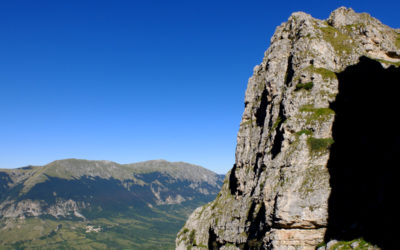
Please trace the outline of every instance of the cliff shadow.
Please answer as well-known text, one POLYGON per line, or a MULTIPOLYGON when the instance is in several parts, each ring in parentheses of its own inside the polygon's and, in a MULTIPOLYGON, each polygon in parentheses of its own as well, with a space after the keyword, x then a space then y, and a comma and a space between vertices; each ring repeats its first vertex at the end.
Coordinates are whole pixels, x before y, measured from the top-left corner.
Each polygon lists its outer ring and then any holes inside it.
POLYGON ((357 65, 351 66, 337 75, 339 82, 339 92, 335 102, 331 104, 331 108, 336 112, 335 120, 333 124, 333 138, 335 142, 332 146, 328 166, 330 174, 331 195, 329 199, 329 208, 328 227, 325 240, 333 239, 346 241, 361 238, 384 249, 392 249, 396 241, 395 228, 398 224, 397 203, 396 170, 399 166, 398 159, 400 155, 400 141, 398 117, 400 108, 400 68, 391 67, 384 69, 381 64, 363 56, 357 65))

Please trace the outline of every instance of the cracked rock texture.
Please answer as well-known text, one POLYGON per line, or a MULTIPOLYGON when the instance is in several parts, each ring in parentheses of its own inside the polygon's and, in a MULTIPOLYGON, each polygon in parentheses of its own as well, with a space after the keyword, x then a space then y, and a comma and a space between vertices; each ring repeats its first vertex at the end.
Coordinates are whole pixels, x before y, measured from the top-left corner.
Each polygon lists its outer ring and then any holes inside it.
POLYGON ((400 31, 389 27, 365 13, 356 13, 352 9, 341 7, 331 13, 327 20, 318 20, 303 12, 293 13, 286 22, 278 26, 260 65, 255 66, 253 76, 249 79, 245 97, 245 108, 237 138, 236 163, 226 177, 222 189, 215 200, 195 210, 177 236, 176 243, 177 249, 258 249, 315 249, 318 244, 324 240, 328 217, 328 201, 331 190, 327 165, 329 158, 329 148, 332 143, 332 127, 335 117, 335 112, 329 108, 338 93, 338 80, 336 74, 343 71, 346 67, 357 64, 361 57, 368 57, 381 63, 386 68, 392 65, 400 66, 400 31))

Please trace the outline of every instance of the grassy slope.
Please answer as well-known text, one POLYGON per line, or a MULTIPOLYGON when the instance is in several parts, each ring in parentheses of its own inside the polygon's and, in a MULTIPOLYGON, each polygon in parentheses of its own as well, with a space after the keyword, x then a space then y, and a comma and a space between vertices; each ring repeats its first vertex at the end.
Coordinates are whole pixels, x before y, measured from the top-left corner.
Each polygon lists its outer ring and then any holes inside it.
POLYGON ((123 214, 113 213, 106 217, 97 217, 86 221, 80 220, 56 219, 52 217, 43 218, 29 217, 25 219, 0 219, 0 249, 174 249, 175 245, 175 237, 184 224, 188 216, 196 206, 203 204, 205 202, 192 202, 194 203, 170 206, 162 206, 146 211, 139 211, 132 210, 123 214), (86 232, 88 224, 96 228, 101 227, 101 232, 86 232))
MULTIPOLYGON (((119 218, 97 219, 89 222, 81 221, 58 220, 50 219, 30 218, 23 220, 16 219, 7 221, 8 226, 4 228, 0 232, 0 243, 2 249, 55 249, 128 249, 174 249, 174 241, 176 233, 185 222, 182 218, 178 220, 176 218, 166 217, 155 219, 145 218, 139 219, 119 218), (103 228, 100 232, 86 232, 87 225, 103 228)), ((3 220, 3 225, 7 222, 3 220)))
POLYGON ((80 220, 56 219, 52 217, 43 218, 29 217, 25 219, 0 219, 0 249, 114 249, 174 249, 175 245, 175 239, 177 232, 181 229, 192 210, 204 202, 197 202, 188 204, 169 206, 162 206, 139 212, 133 209, 120 215, 117 211, 106 217, 97 217, 86 221, 80 220), (101 227, 101 232, 86 232, 88 224, 96 228, 101 227))
MULTIPOLYGON (((156 206, 152 208, 139 207, 122 210, 121 205, 116 204, 104 210, 81 211, 88 220, 56 219, 52 217, 40 218, 29 217, 25 219, 0 219, 0 249, 138 249, 174 249, 176 233, 181 229, 190 213, 197 208, 213 198, 199 197, 194 200, 188 201, 178 205, 170 205, 156 206), (86 228, 89 224, 103 229, 99 232, 86 233, 86 228)), ((141 186, 151 181, 152 173, 164 173, 163 177, 167 180, 177 180, 206 181, 210 183, 221 182, 222 179, 210 171, 203 168, 185 163, 172 163, 160 160, 126 165, 103 161, 92 161, 69 159, 68 160, 56 161, 42 167, 31 167, 12 170, 0 170, 0 174, 4 173, 2 178, 7 182, 3 193, 8 195, 13 193, 23 199, 25 195, 30 195, 32 199, 42 199, 50 201, 46 195, 50 189, 61 191, 61 186, 68 189, 67 194, 71 195, 76 193, 73 185, 69 188, 68 184, 90 176, 96 176, 103 180, 118 182, 124 180, 132 180, 136 185, 141 186), (12 177, 12 182, 5 180, 12 177), (9 175, 13 171, 14 175, 9 175)), ((163 183, 172 190, 179 189, 171 184, 163 183)), ((79 195, 84 197, 86 188, 82 187, 79 195)), ((94 182, 89 185, 94 187, 99 182, 94 182)))

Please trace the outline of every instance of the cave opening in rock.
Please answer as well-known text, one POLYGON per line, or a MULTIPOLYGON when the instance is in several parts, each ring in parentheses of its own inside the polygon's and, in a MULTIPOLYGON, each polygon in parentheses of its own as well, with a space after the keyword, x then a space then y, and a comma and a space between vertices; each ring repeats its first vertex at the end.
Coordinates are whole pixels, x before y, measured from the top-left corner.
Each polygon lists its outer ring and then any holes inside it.
POLYGON ((331 195, 329 199, 329 208, 328 227, 325 240, 335 239, 340 240, 350 240, 362 238, 385 249, 391 249, 396 239, 395 233, 398 221, 397 205, 398 189, 395 184, 397 177, 395 173, 399 165, 400 149, 400 140, 398 118, 400 107, 400 69, 392 66, 387 69, 383 68, 380 63, 366 57, 362 57, 357 65, 350 66, 344 71, 337 74, 339 85, 339 93, 335 101, 330 105, 336 114, 333 126, 333 138, 335 142, 332 146, 328 166, 330 174, 331 195))

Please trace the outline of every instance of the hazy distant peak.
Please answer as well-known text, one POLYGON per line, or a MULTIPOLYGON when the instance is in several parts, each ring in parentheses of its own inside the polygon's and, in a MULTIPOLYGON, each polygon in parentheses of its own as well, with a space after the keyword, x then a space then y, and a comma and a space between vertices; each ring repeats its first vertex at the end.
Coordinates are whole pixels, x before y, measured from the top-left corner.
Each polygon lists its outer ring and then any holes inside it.
POLYGON ((71 158, 68 158, 64 159, 56 160, 45 165, 46 166, 60 165, 79 164, 91 164, 95 163, 106 164, 111 164, 120 165, 118 163, 106 160, 91 160, 83 159, 71 158))
POLYGON ((92 178, 113 179, 122 181, 127 180, 131 180, 137 183, 141 183, 141 176, 145 174, 149 174, 153 173, 166 176, 178 180, 185 180, 198 183, 206 181, 209 185, 216 186, 221 177, 215 173, 200 166, 195 165, 183 162, 170 162, 162 159, 145 161, 131 164, 120 164, 115 162, 104 160, 92 160, 69 158, 54 161, 42 166, 27 168, 11 169, 6 171, 12 173, 15 186, 23 181, 23 192, 26 192, 39 183, 45 182, 50 178, 55 178, 71 180, 75 180, 88 177, 92 178))

